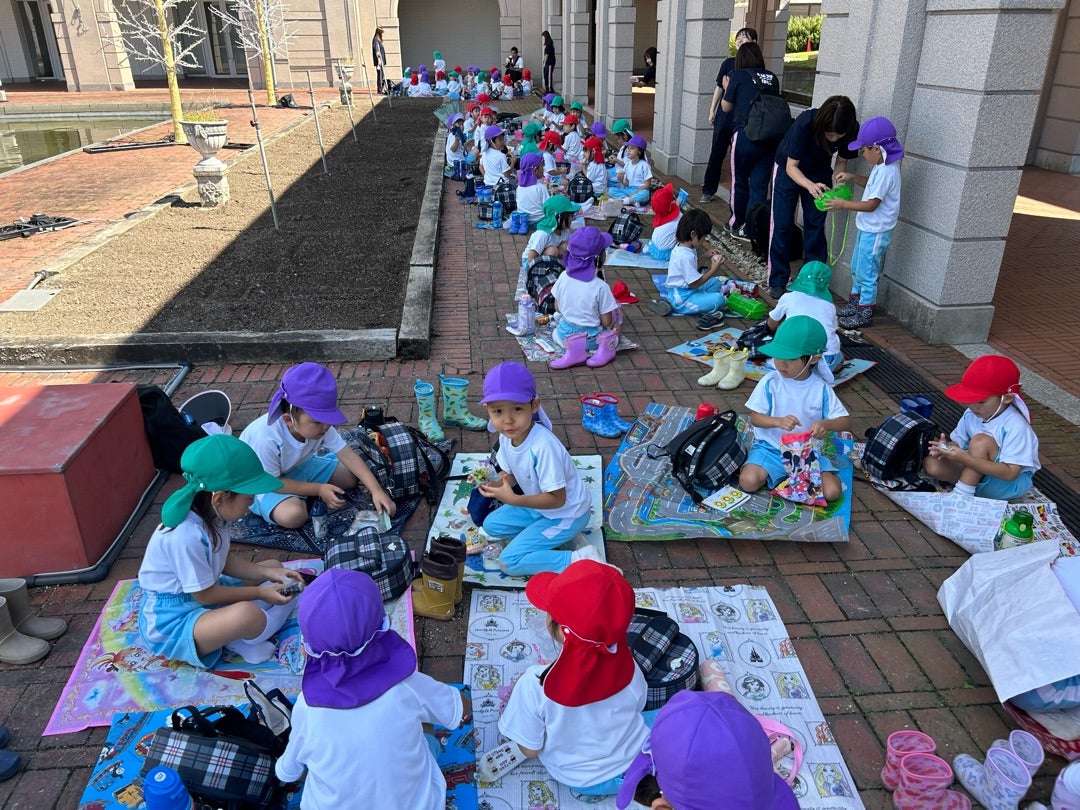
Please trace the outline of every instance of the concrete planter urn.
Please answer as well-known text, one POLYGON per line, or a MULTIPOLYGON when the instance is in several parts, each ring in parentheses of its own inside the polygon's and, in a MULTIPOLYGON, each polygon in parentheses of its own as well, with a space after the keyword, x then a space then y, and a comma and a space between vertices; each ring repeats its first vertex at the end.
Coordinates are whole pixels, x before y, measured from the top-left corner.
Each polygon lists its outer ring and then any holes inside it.
POLYGON ((339 90, 340 101, 344 105, 350 104, 353 90, 351 83, 355 68, 353 64, 338 63, 338 68, 340 73, 341 83, 339 90))
POLYGON ((216 153, 224 146, 227 140, 227 122, 223 120, 200 121, 182 120, 181 125, 190 146, 197 150, 202 157, 192 170, 198 185, 198 190, 203 207, 217 207, 227 202, 230 196, 226 165, 216 157, 216 153))

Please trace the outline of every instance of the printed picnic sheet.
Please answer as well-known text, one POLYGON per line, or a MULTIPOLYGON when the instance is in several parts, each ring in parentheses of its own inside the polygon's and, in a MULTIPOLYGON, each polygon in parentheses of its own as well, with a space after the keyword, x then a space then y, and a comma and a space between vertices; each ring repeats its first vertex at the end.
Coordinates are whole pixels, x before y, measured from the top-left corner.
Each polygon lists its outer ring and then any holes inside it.
MULTIPOLYGON (((652 403, 639 416, 604 473, 604 522, 607 539, 629 541, 711 537, 786 540, 801 542, 847 542, 851 507, 852 466, 846 451, 847 443, 839 438, 824 443, 823 452, 833 463, 844 487, 844 494, 839 500, 822 508, 791 502, 761 490, 726 512, 698 506, 672 477, 670 460, 666 457, 650 458, 694 421, 695 413, 690 408, 652 403)), ((752 429, 745 419, 740 418, 740 431, 748 448, 752 429)))
MULTIPOLYGON (((517 340, 527 360, 547 363, 565 354, 565 348, 558 345, 553 338, 554 325, 550 322, 542 326, 537 326, 534 335, 518 335, 515 331, 517 324, 517 312, 505 314, 507 329, 517 340)), ((619 342, 616 348, 616 352, 639 348, 639 344, 628 339, 624 334, 620 333, 619 342)))
MULTIPOLYGON (((711 354, 714 347, 718 345, 733 346, 743 331, 739 328, 727 327, 700 338, 682 343, 667 350, 668 352, 708 367, 712 365, 711 354)), ((846 359, 834 373, 833 387, 839 386, 876 365, 876 361, 861 359, 846 359)), ((775 366, 770 358, 746 360, 746 378, 759 381, 767 372, 774 370, 775 366)))
MULTIPOLYGON (((604 262, 605 266, 618 267, 637 267, 653 269, 666 269, 669 264, 669 260, 658 260, 652 257, 647 251, 646 244, 648 240, 644 240, 640 252, 632 252, 619 248, 609 248, 606 254, 604 262)), ((667 276, 657 276, 662 279, 667 276)))
MULTIPOLYGON (((775 718, 790 727, 803 745, 804 760, 793 789, 803 810, 836 810, 863 807, 850 774, 773 602, 764 587, 734 586, 702 588, 637 589, 636 604, 640 607, 665 611, 697 646, 701 662, 712 657, 722 666, 741 703, 752 712, 775 718)), ((474 590, 471 595, 464 681, 472 687, 474 718, 480 742, 479 752, 487 751, 498 742, 497 720, 517 680, 529 666, 551 662, 557 652, 544 624, 544 614, 530 605, 523 592, 474 590)), ((505 810, 512 808, 585 808, 587 804, 573 797, 569 789, 555 781, 537 760, 528 761, 493 784, 479 784, 480 805, 505 810)), ((589 806, 606 810, 615 807, 613 796, 601 800, 589 799, 589 806)))
MULTIPOLYGON (((121 580, 115 587, 89 637, 42 735, 60 734, 111 724, 114 713, 150 711, 192 704, 234 704, 244 701, 243 680, 256 676, 263 689, 279 688, 291 697, 299 691, 303 662, 298 623, 292 617, 277 635, 277 657, 258 665, 249 664, 233 653, 226 652, 213 670, 205 670, 155 655, 142 646, 136 618, 144 595, 136 580, 121 580)), ((411 597, 408 589, 400 599, 386 606, 393 628, 415 647, 411 597)), ((308 567, 322 571, 321 559, 289 562, 289 567, 308 567)))
MULTIPOLYGON (((151 712, 125 712, 116 714, 80 801, 80 808, 100 810, 125 810, 142 806, 143 800, 141 771, 155 731, 168 724, 172 709, 163 709, 151 712)), ((474 778, 477 738, 472 723, 467 723, 452 731, 437 726, 425 735, 447 780, 447 807, 454 807, 458 810, 477 810, 476 786, 474 778)), ((299 789, 287 797, 286 810, 299 809, 303 786, 301 782, 299 789)), ((250 704, 234 704, 246 714, 250 704)), ((467 694, 469 687, 454 684, 467 694)))
MULTIPOLYGON (((451 471, 451 478, 446 487, 429 534, 429 539, 441 536, 448 536, 465 541, 475 534, 483 535, 482 530, 475 526, 468 513, 467 506, 473 485, 464 478, 477 463, 488 459, 488 454, 472 453, 457 453, 454 459, 451 471)), ((582 475, 592 501, 589 523, 577 539, 576 547, 589 543, 598 549, 602 559, 606 559, 601 522, 603 511, 601 486, 602 460, 600 455, 572 456, 575 465, 582 475)), ((484 570, 482 554, 474 554, 467 558, 464 576, 465 581, 490 587, 523 588, 528 577, 512 577, 500 571, 484 570)))

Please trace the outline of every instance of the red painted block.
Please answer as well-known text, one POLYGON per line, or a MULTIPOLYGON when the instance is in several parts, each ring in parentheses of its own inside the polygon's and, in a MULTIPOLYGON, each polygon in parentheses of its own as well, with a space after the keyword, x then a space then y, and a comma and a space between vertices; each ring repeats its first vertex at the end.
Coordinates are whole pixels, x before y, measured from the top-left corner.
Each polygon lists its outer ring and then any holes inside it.
POLYGON ((124 526, 155 474, 135 385, 126 383, 0 388, 0 547, 0 578, 77 570, 95 565, 124 526))

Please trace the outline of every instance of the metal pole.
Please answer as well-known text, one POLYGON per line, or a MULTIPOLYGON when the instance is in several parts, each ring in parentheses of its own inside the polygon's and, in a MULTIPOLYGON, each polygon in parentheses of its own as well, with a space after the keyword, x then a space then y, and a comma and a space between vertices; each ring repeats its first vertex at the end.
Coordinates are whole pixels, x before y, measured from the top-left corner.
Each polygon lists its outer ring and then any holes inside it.
POLYGON ((351 87, 346 80, 340 62, 335 63, 342 85, 342 96, 345 100, 346 105, 348 112, 354 142, 358 142, 358 136, 356 132, 352 104, 352 96, 351 87))
POLYGON ((314 94, 310 70, 306 72, 310 100, 313 110, 320 150, 324 174, 329 175, 330 173, 326 161, 326 157, 320 124, 318 114, 318 108, 314 94))
POLYGON ((250 85, 250 75, 249 80, 248 97, 252 112, 252 126, 255 128, 258 146, 261 155, 265 178, 275 230, 280 230, 275 201, 268 165, 265 148, 263 143, 253 92, 250 85))

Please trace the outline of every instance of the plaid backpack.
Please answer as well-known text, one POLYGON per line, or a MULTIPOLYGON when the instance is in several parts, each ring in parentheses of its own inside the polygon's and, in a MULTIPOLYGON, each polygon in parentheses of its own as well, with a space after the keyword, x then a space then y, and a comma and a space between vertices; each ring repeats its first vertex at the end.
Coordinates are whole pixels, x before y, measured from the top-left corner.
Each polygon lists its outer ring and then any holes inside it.
POLYGON ((567 195, 570 200, 575 203, 582 203, 591 198, 595 197, 593 184, 584 173, 578 172, 570 179, 567 190, 567 195))
POLYGON ((747 451, 741 441, 734 411, 729 410, 694 422, 684 430, 663 448, 663 453, 671 458, 673 476, 686 491, 697 505, 704 500, 697 488, 711 493, 731 483, 737 476, 747 457, 747 451))
POLYGON ((928 455, 928 443, 938 432, 937 425, 912 412, 902 412, 888 417, 881 425, 866 430, 867 442, 862 455, 862 466, 865 471, 891 489, 925 491, 934 489, 929 483, 921 481, 919 474, 923 459, 928 455))
POLYGON ((450 469, 450 461, 446 453, 416 429, 392 419, 383 419, 377 424, 363 425, 342 435, 344 440, 358 453, 375 475, 381 485, 394 500, 422 494, 430 505, 437 504, 450 469))
POLYGON ((643 227, 637 213, 623 208, 609 228, 609 232, 616 244, 635 242, 641 235, 643 227))
POLYGON ((505 178, 498 182, 493 191, 493 200, 502 203, 502 209, 504 218, 512 212, 516 210, 516 184, 505 178))
POLYGON ((410 550, 406 541, 394 534, 381 534, 373 527, 364 527, 355 534, 336 537, 325 553, 325 569, 336 568, 361 571, 369 574, 378 586, 384 603, 396 599, 409 587, 416 574, 410 550))
POLYGON ((538 257, 528 269, 526 279, 526 292, 534 299, 537 314, 553 315, 555 311, 555 301, 552 290, 554 284, 565 268, 556 257, 543 255, 538 257))
POLYGON ((647 687, 646 711, 659 709, 679 691, 696 688, 698 677, 698 654, 694 643, 679 630, 679 625, 664 612, 635 607, 628 630, 627 639, 635 661, 645 676, 647 687))

